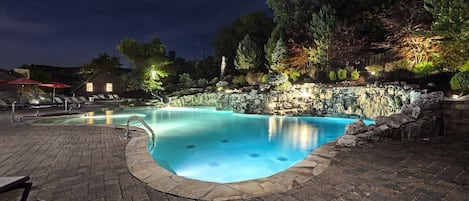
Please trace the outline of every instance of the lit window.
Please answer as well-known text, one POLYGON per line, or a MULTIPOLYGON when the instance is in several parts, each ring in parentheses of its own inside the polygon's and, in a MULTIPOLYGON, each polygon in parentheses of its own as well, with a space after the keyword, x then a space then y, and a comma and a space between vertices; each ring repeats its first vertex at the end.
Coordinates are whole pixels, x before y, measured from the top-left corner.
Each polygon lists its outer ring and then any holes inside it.
POLYGON ((113 84, 111 83, 106 83, 106 92, 112 92, 113 90, 113 84))
POLYGON ((86 92, 93 92, 93 83, 89 82, 90 83, 86 83, 86 92))

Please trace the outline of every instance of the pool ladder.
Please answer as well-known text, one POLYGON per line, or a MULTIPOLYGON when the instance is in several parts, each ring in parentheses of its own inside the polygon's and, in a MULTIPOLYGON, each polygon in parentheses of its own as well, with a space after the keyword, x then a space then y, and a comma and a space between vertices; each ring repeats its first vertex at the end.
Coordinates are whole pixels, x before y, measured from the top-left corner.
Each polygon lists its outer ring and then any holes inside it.
POLYGON ((139 122, 146 128, 149 133, 152 143, 153 145, 155 142, 156 134, 154 132, 142 118, 138 116, 134 115, 133 115, 129 117, 127 121, 126 131, 124 137, 125 138, 127 139, 131 137, 130 134, 130 130, 129 125, 130 127, 130 122, 135 120, 139 122))

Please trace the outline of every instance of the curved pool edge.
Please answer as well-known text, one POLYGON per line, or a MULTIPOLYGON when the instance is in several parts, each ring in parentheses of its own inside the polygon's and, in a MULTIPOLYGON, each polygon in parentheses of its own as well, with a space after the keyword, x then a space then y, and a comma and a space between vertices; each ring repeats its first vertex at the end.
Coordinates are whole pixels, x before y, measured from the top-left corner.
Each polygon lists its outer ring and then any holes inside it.
POLYGON ((146 133, 143 129, 137 128, 138 135, 133 131, 133 136, 126 146, 125 153, 128 170, 132 175, 152 188, 158 191, 186 198, 206 200, 221 200, 242 199, 255 197, 288 191, 297 186, 303 184, 324 171, 329 165, 331 161, 336 155, 338 150, 335 146, 335 140, 322 145, 312 152, 302 161, 284 171, 265 178, 224 184, 194 180, 178 176, 159 166, 147 150, 147 145, 148 137, 146 133))

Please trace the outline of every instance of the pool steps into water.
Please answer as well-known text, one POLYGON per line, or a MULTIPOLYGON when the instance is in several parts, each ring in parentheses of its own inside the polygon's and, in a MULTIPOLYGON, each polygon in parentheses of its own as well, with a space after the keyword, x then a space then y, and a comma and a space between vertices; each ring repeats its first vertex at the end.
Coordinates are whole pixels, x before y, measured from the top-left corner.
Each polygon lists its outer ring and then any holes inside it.
POLYGON ((127 121, 126 131, 124 137, 125 138, 127 139, 131 137, 130 135, 130 131, 129 126, 130 126, 130 122, 135 120, 139 122, 146 128, 149 133, 151 139, 151 143, 154 144, 155 142, 156 134, 154 132, 146 122, 140 117, 136 115, 133 115, 129 117, 127 121))

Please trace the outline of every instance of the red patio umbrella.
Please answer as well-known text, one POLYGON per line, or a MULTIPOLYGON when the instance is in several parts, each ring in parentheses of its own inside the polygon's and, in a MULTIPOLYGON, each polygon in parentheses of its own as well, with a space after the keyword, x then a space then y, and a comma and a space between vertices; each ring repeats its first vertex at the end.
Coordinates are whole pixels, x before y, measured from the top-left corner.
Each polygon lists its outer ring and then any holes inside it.
POLYGON ((53 92, 52 101, 55 102, 55 98, 54 100, 55 94, 55 89, 57 88, 61 89, 66 88, 71 88, 71 86, 63 83, 57 82, 53 81, 55 82, 45 83, 43 84, 39 84, 39 86, 50 87, 48 88, 53 88, 53 92))
MULTIPOLYGON (((18 85, 38 85, 42 83, 40 82, 39 82, 25 78, 21 78, 11 81, 9 81, 8 84, 16 84, 18 88, 18 85)), ((22 88, 22 93, 23 91, 23 86, 22 88)), ((19 94, 19 89, 18 92, 19 94)))
POLYGON ((39 82, 25 78, 21 78, 11 81, 9 81, 8 84, 15 84, 20 85, 18 84, 27 85, 38 85, 42 83, 40 82, 39 82))

